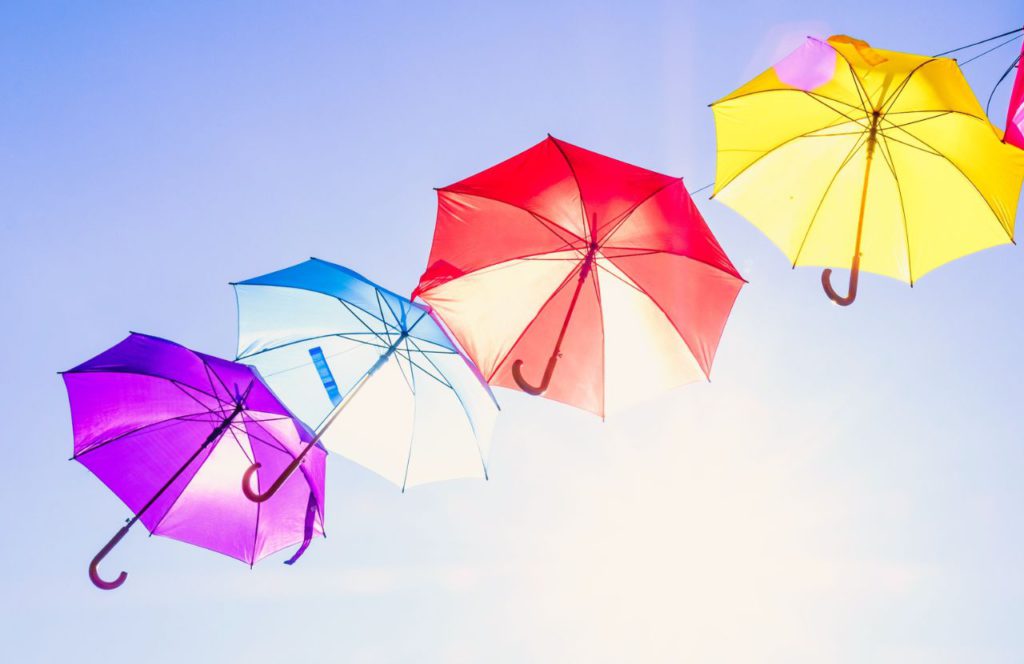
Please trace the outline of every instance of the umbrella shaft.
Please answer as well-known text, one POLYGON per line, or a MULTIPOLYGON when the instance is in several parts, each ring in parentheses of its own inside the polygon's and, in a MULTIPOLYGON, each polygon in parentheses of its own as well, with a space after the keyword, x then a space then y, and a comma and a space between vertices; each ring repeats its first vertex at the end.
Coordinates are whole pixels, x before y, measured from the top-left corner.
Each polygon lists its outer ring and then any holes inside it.
POLYGON ((551 357, 555 357, 559 354, 561 345, 564 339, 570 321, 584 284, 593 266, 596 254, 597 247, 597 243, 592 243, 583 261, 575 291, 571 300, 551 357))
POLYGON ((867 148, 865 169, 860 204, 854 255, 854 260, 859 262, 864 217, 866 205, 870 175, 870 171, 877 142, 877 134, 878 126, 881 116, 880 111, 874 110, 872 116, 872 120, 867 141, 867 148))

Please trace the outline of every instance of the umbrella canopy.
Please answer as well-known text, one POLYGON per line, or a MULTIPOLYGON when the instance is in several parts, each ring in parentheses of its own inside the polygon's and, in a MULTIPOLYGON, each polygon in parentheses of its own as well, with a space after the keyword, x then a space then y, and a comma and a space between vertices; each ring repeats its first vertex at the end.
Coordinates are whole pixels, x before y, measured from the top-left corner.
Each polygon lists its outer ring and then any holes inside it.
POLYGON ((840 297, 829 284, 829 269, 823 276, 823 286, 834 301, 845 306, 855 298, 857 273, 861 269, 911 283, 944 263, 982 249, 1012 241, 1018 194, 1024 172, 1024 154, 1002 143, 954 60, 875 49, 858 40, 839 35, 826 41, 810 38, 787 58, 713 105, 719 153, 714 196, 756 224, 796 265, 852 266, 850 293, 840 297))
POLYGON ((275 392, 297 415, 318 431, 317 437, 328 447, 402 487, 453 478, 486 477, 486 459, 498 405, 474 366, 463 356, 427 308, 383 288, 352 271, 325 261, 313 259, 294 266, 235 284, 239 311, 238 360, 257 366, 275 392))
POLYGON ((492 384, 521 389, 603 415, 664 390, 708 376, 727 317, 744 282, 711 233, 679 178, 661 175, 549 137, 536 146, 470 178, 438 190, 437 222, 428 264, 415 293, 433 307, 492 384))
POLYGON ((1017 72, 1012 90, 1008 107, 1004 140, 1008 143, 1024 150, 1024 67, 1021 67, 1021 61, 1024 56, 1024 44, 1022 44, 1021 52, 1016 61, 1017 72))
POLYGON ((239 492, 237 477, 256 460, 265 468, 258 481, 275 478, 313 436, 275 397, 253 368, 189 350, 165 339, 134 333, 119 344, 63 374, 70 402, 74 435, 74 458, 91 471, 135 513, 128 523, 93 560, 89 575, 97 586, 107 589, 118 587, 126 577, 124 572, 112 583, 99 578, 97 565, 138 520, 152 533, 216 551, 250 564, 295 543, 303 542, 301 554, 313 533, 323 533, 325 451, 319 449, 308 457, 301 471, 282 487, 277 501, 263 506, 253 504, 239 492))

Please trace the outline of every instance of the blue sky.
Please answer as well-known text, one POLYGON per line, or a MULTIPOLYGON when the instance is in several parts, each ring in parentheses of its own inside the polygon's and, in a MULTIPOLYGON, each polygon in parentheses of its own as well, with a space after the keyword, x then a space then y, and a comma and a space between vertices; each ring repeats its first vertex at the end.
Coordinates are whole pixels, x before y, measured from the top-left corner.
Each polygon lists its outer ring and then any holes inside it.
MULTIPOLYGON (((1023 258, 1018 247, 997 248, 954 262, 910 287, 868 274, 856 305, 842 310, 823 298, 815 269, 790 270, 783 256, 748 223, 702 194, 698 203, 727 252, 749 280, 725 333, 710 385, 690 385, 608 421, 503 390, 489 482, 451 482, 400 493, 384 481, 334 456, 329 466, 328 533, 293 569, 278 556, 254 568, 174 542, 134 532, 107 562, 132 574, 122 590, 102 594, 87 582, 86 563, 129 514, 71 455, 70 421, 58 375, 136 329, 227 357, 234 350, 235 310, 229 283, 316 255, 347 265, 397 291, 410 291, 425 262, 432 230, 436 187, 460 179, 552 135, 686 180, 692 190, 712 181, 715 139, 709 104, 812 35, 848 33, 885 48, 934 54, 1021 25, 1020 7, 1008 0, 974 3, 886 2, 874 8, 838 2, 572 3, 377 3, 292 6, 270 3, 7 3, 0 12, 0 260, 5 316, 1 397, 7 430, 0 498, 2 592, 0 652, 6 661, 216 661, 479 662, 563 661, 727 662, 1017 662, 1022 655, 1024 452, 1019 431, 1023 258)), ((964 68, 982 98, 1014 54, 1010 46, 964 68)))

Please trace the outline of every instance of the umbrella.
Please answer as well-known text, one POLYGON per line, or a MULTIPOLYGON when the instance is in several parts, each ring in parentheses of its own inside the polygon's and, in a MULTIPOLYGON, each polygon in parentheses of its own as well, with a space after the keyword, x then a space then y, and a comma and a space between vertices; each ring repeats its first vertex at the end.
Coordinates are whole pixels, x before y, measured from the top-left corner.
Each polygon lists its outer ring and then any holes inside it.
MULTIPOLYGON (((282 270, 235 284, 239 311, 238 360, 257 366, 275 392, 303 420, 314 427, 325 446, 370 469, 401 487, 460 477, 487 477, 486 458, 498 405, 473 365, 463 356, 427 308, 383 288, 352 271, 325 261, 313 259, 282 270)), ((259 464, 254 465, 246 475, 242 487, 251 500, 267 500, 278 484, 260 494, 250 488, 248 478, 259 464)), ((302 456, 280 475, 285 479, 302 456)))
POLYGON ((810 38, 788 57, 712 106, 716 123, 718 151, 715 197, 746 217, 784 251, 793 265, 851 265, 849 292, 840 296, 830 284, 831 268, 824 271, 821 282, 829 298, 843 306, 853 302, 861 269, 911 283, 948 261, 1013 239, 1015 210, 1024 170, 1024 155, 1001 142, 954 60, 875 49, 851 37, 835 36, 826 41, 810 38))
POLYGON ((314 532, 323 533, 325 451, 309 456, 300 476, 287 483, 273 505, 258 506, 245 499, 237 490, 237 476, 255 460, 264 465, 266 473, 276 473, 286 466, 312 434, 272 395, 253 368, 199 353, 164 339, 133 333, 127 339, 62 375, 70 401, 74 435, 74 457, 105 484, 135 513, 91 562, 88 574, 98 588, 115 589, 127 579, 124 571, 113 581, 102 580, 96 567, 139 520, 154 535, 160 535, 209 549, 251 564, 279 550, 303 542, 289 564, 305 551, 314 532))
POLYGON ((427 267, 414 294, 432 306, 492 385, 516 388, 582 408, 601 416, 669 388, 707 377, 728 315, 744 282, 711 233, 680 180, 594 153, 549 136, 536 146, 472 177, 438 190, 437 223, 427 267))
POLYGON ((1024 67, 1019 66, 1024 55, 1024 44, 1022 44, 1021 53, 1016 59, 1015 64, 1017 71, 1009 102, 1006 123, 1006 128, 1004 138, 1006 142, 1018 148, 1024 149, 1024 67))

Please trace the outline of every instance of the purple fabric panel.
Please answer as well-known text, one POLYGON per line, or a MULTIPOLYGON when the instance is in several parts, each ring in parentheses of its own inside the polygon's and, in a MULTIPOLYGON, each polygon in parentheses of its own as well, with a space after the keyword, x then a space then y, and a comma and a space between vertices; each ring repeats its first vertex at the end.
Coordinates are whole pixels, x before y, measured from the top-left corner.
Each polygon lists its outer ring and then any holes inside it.
MULTIPOLYGON (((299 542, 304 538, 306 508, 311 490, 318 505, 324 505, 324 473, 326 453, 320 448, 314 448, 305 458, 299 472, 292 474, 270 501, 262 502, 256 544, 256 560, 299 542)), ((291 420, 258 421, 265 419, 255 412, 252 417, 244 417, 245 427, 255 458, 261 465, 257 477, 260 489, 264 489, 276 479, 302 450, 305 443, 301 441, 291 420)), ((316 532, 322 533, 322 517, 318 517, 316 532)))
POLYGON ((779 79, 787 85, 806 91, 810 91, 823 85, 831 80, 835 74, 837 53, 833 47, 827 43, 809 36, 804 44, 774 66, 774 70, 779 79))
MULTIPOLYGON (((77 459, 102 481, 136 514, 199 448, 216 425, 212 422, 175 421, 154 426, 120 438, 113 442, 97 446, 77 459)), ((164 493, 140 519, 151 532, 208 457, 211 448, 206 450, 164 493)))
POLYGON ((74 453, 78 454, 89 447, 136 430, 175 418, 203 413, 222 407, 216 400, 201 393, 181 388, 166 379, 145 375, 122 373, 68 373, 63 376, 70 399, 74 438, 74 453), (138 404, 145 404, 145 408, 139 408, 138 404))

